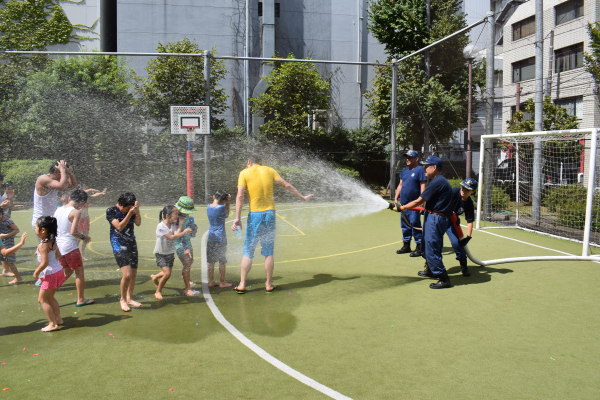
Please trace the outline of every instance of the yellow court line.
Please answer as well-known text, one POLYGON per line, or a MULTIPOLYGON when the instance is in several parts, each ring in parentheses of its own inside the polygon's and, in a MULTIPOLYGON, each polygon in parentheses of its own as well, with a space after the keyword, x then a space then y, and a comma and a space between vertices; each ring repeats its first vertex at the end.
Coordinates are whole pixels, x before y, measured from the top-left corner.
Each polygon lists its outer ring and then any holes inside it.
POLYGON ((306 234, 297 227, 288 221, 286 218, 279 214, 276 214, 276 216, 280 218, 286 223, 298 232, 303 236, 306 236, 306 234))
POLYGON ((100 219, 104 217, 105 217, 105 215, 101 215, 97 217, 90 221, 90 224, 94 223, 100 219))
POLYGON ((390 243, 376 246, 368 248, 357 250, 340 253, 338 253, 322 256, 313 257, 293 260, 289 260, 277 261, 277 264, 298 262, 314 260, 330 258, 340 256, 359 253, 376 249, 401 243, 403 241, 398 241, 390 243))

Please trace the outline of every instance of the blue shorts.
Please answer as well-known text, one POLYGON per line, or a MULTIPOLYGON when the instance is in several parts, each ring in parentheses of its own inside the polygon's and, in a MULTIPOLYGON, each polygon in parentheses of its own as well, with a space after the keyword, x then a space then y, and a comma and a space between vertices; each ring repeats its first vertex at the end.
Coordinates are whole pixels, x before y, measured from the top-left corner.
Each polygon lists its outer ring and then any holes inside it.
POLYGON ((243 255, 249 258, 253 258, 255 249, 259 241, 261 245, 261 254, 266 257, 273 255, 274 251, 276 220, 276 215, 275 210, 267 210, 269 211, 257 212, 250 212, 247 220, 246 235, 244 244, 243 255))

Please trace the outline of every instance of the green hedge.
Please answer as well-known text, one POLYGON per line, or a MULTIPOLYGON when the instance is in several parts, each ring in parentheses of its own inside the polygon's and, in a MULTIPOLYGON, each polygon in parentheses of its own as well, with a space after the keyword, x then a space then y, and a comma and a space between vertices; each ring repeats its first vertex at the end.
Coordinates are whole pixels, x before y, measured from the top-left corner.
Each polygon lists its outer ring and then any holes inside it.
MULTIPOLYGON (((547 207, 550 212, 556 213, 558 223, 563 226, 578 229, 583 229, 585 224, 585 214, 586 208, 587 188, 579 184, 574 184, 570 185, 564 185, 552 187, 547 190, 542 203, 547 207)), ((593 204, 592 214, 598 216, 600 212, 600 206, 597 198, 594 197, 593 204)), ((600 232, 600 223, 593 219, 591 229, 595 232, 600 232)))
POLYGON ((503 187, 496 186, 492 186, 492 194, 491 198, 492 206, 492 210, 500 211, 503 210, 509 210, 510 198, 509 193, 508 195, 503 187))

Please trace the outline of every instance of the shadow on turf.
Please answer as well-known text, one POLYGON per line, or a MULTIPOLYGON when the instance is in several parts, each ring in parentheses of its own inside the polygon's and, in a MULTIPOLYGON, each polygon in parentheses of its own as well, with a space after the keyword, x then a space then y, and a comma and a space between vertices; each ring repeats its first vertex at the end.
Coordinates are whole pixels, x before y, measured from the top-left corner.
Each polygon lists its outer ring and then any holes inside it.
MULTIPOLYGON (((132 318, 132 316, 126 315, 119 315, 100 313, 88 313, 87 316, 93 315, 97 316, 82 318, 69 316, 64 318, 64 327, 60 330, 64 330, 85 327, 97 327, 106 325, 121 320, 132 318)), ((0 336, 38 331, 48 324, 47 320, 41 319, 42 320, 37 320, 27 325, 0 327, 0 336)))
POLYGON ((355 276, 343 278, 336 277, 330 274, 317 274, 312 276, 313 278, 297 282, 290 283, 283 285, 286 290, 308 288, 330 283, 334 281, 341 281, 352 280, 360 278, 360 276, 355 276))
POLYGON ((469 266, 469 270, 472 276, 465 277, 460 274, 460 266, 455 266, 446 270, 450 276, 452 284, 456 286, 485 283, 491 281, 492 278, 491 274, 496 273, 504 274, 513 272, 513 270, 504 268, 498 268, 475 266, 469 266))

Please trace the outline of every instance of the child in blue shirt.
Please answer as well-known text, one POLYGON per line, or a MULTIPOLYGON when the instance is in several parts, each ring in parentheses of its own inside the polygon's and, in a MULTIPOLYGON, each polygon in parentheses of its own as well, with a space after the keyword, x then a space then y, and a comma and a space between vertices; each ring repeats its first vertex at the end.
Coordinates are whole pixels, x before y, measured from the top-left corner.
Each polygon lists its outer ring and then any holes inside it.
POLYGON ((230 206, 230 195, 220 189, 212 196, 213 202, 207 206, 207 214, 210 225, 208 234, 207 249, 208 277, 209 279, 208 286, 213 287, 218 285, 214 279, 214 271, 215 263, 219 261, 219 276, 220 282, 218 286, 222 288, 232 287, 230 283, 225 282, 227 242, 227 238, 225 230, 225 219, 229 216, 230 206))

